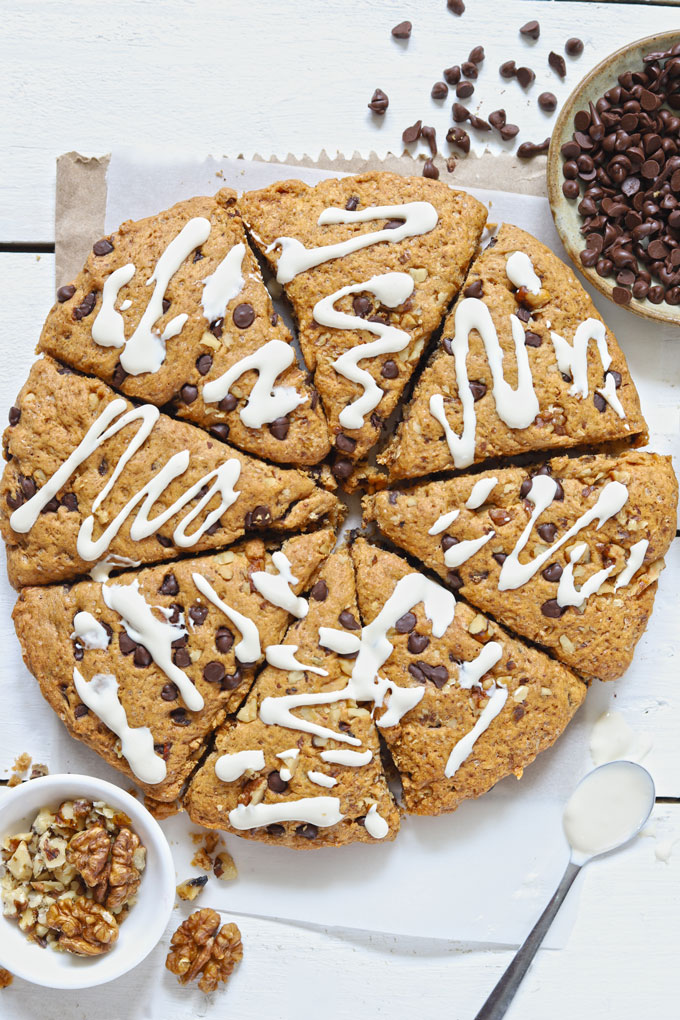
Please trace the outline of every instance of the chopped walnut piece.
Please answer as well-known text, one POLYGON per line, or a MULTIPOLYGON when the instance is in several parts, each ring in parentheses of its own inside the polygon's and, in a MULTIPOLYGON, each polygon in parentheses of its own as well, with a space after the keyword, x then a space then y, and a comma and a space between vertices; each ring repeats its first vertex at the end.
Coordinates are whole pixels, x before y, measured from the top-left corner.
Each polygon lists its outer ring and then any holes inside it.
POLYGON ((220 927, 221 916, 213 909, 203 908, 190 915, 179 927, 171 938, 171 948, 166 960, 166 968, 177 976, 180 983, 185 984, 201 975, 197 986, 206 993, 214 991, 220 983, 227 981, 235 966, 243 957, 241 934, 237 926, 230 923, 220 927))
POLYGON ((141 846, 139 836, 128 828, 122 828, 114 841, 111 851, 111 865, 108 880, 109 887, 105 903, 109 910, 117 911, 131 899, 136 893, 141 880, 141 873, 145 865, 145 849, 141 846))
POLYGON ((186 880, 176 887, 177 894, 182 900, 189 901, 195 900, 206 884, 208 880, 208 875, 202 875, 186 880))
POLYGON ((66 855, 67 861, 75 867, 87 885, 91 888, 98 885, 104 876, 113 840, 102 825, 96 825, 77 833, 72 837, 69 843, 66 855))
POLYGON ((59 933, 57 943, 58 948, 83 956, 97 956, 109 951, 118 938, 118 924, 112 913, 100 905, 84 897, 76 897, 72 899, 63 898, 53 903, 48 909, 45 922, 48 927, 54 929, 59 933))
POLYGON ((213 868, 214 875, 219 879, 226 881, 233 880, 239 875, 234 860, 229 852, 224 851, 217 854, 214 861, 213 868))
POLYGON ((12 983, 13 979, 13 975, 9 971, 4 968, 0 967, 0 989, 3 989, 7 987, 12 983))

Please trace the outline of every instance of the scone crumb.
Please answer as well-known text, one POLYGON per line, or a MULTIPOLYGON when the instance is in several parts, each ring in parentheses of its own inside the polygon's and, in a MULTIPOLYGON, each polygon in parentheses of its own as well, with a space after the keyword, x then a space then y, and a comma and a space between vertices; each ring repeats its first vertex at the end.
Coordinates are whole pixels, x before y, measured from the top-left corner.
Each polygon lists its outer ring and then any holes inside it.
POLYGON ((0 989, 3 989, 7 987, 12 983, 13 979, 13 975, 6 969, 0 967, 0 989))

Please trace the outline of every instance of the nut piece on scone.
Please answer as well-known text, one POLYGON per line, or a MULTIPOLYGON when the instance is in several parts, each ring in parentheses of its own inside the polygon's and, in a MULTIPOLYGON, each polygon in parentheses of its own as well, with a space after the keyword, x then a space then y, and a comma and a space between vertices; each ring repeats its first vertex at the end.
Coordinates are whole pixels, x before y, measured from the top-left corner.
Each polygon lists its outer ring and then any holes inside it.
POLYGON ((622 351, 574 273, 543 244, 515 226, 503 224, 497 236, 472 265, 461 294, 443 326, 441 342, 425 368, 395 434, 378 460, 388 467, 391 481, 424 476, 438 471, 462 468, 489 458, 613 441, 642 446, 648 437, 636 390, 622 351))
POLYGON ((276 466, 248 456, 208 435, 204 430, 161 414, 150 403, 137 408, 98 380, 77 375, 46 357, 35 362, 15 404, 19 414, 4 432, 5 469, 0 486, 0 529, 7 546, 9 580, 15 587, 69 579, 89 572, 99 560, 121 566, 173 558, 231 544, 245 533, 266 529, 294 532, 317 526, 325 519, 336 521, 342 516, 337 498, 304 471, 276 466))
MULTIPOLYGON (((401 687, 423 692, 421 697, 396 725, 387 725, 391 702, 376 711, 376 722, 401 775, 404 805, 409 813, 432 815, 454 810, 465 799, 481 796, 506 775, 522 776, 523 769, 560 736, 586 695, 586 685, 573 673, 538 650, 526 645, 462 602, 455 605, 453 616, 441 637, 434 634, 438 602, 449 594, 437 583, 429 581, 430 602, 426 612, 422 600, 400 619, 388 635, 393 650, 380 672, 401 687)), ((352 546, 360 610, 366 627, 372 623, 403 580, 419 576, 401 557, 358 539, 352 546)))
POLYGON ((205 994, 215 991, 220 983, 226 983, 235 967, 244 957, 240 930, 233 922, 220 927, 221 918, 219 914, 211 908, 203 908, 193 913, 180 925, 171 938, 171 947, 166 959, 166 968, 178 977, 180 984, 186 984, 199 976, 198 986, 205 994))
POLYGON ((295 310, 302 353, 325 408, 336 453, 336 475, 347 478, 353 462, 364 457, 377 440, 450 302, 458 290, 475 253, 486 218, 485 206, 469 195, 432 180, 375 172, 323 181, 313 187, 296 180, 278 182, 262 190, 244 194, 238 206, 258 248, 276 272, 295 310))
POLYGON ((360 704, 352 695, 334 699, 334 693, 346 690, 354 664, 360 626, 352 564, 347 548, 332 553, 322 565, 309 592, 309 613, 289 627, 282 646, 268 651, 269 664, 261 673, 235 719, 228 720, 217 730, 215 748, 192 777, 183 803, 193 822, 261 841, 304 849, 394 838, 399 828, 399 813, 383 773, 378 733, 371 717, 372 704, 360 704), (328 642, 346 646, 341 654, 328 648, 328 642))
POLYGON ((436 571, 451 589, 509 629, 551 650, 557 658, 588 679, 615 680, 627 669, 651 613, 659 574, 676 529, 677 483, 668 457, 630 450, 619 456, 605 454, 555 458, 540 466, 503 468, 366 496, 363 503, 365 521, 374 520, 384 535, 436 571))
POLYGON ((233 191, 225 188, 214 197, 192 198, 144 220, 124 222, 118 231, 96 243, 75 283, 61 290, 43 328, 38 350, 81 371, 98 377, 135 400, 173 407, 173 413, 212 431, 215 436, 246 451, 280 463, 317 464, 330 449, 327 425, 316 392, 295 362, 290 333, 274 309, 247 241, 233 191), (253 426, 247 405, 260 399, 252 393, 259 376, 246 359, 256 359, 263 374, 271 370, 273 355, 282 369, 272 377, 271 385, 287 388, 261 424, 253 426), (213 400, 209 387, 231 372, 224 394, 213 400), (148 347, 152 356, 151 369, 139 356, 148 347))
POLYGON ((227 551, 122 573, 105 584, 84 580, 66 589, 62 586, 23 588, 12 615, 26 665, 39 682, 43 695, 74 737, 94 748, 108 763, 132 777, 156 802, 174 802, 203 753, 210 732, 238 707, 248 691, 268 644, 279 644, 292 617, 285 608, 266 600, 252 582, 253 574, 277 574, 273 557, 284 556, 296 581, 291 590, 297 595, 303 590, 336 538, 331 530, 326 529, 290 537, 280 547, 259 538, 247 540, 227 551), (151 760, 163 775, 149 775, 126 759, 121 734, 105 726, 94 707, 88 707, 89 684, 99 675, 113 675, 128 727, 150 730, 151 760), (170 661, 152 658, 152 638, 162 620, 167 624, 166 639, 170 661), (251 641, 244 646, 235 613, 250 621, 251 641), (125 606, 110 600, 133 598, 133 617, 120 615, 125 606), (203 708, 189 709, 183 697, 197 694, 203 699, 203 708), (222 606, 228 607, 233 617, 226 616, 222 606))

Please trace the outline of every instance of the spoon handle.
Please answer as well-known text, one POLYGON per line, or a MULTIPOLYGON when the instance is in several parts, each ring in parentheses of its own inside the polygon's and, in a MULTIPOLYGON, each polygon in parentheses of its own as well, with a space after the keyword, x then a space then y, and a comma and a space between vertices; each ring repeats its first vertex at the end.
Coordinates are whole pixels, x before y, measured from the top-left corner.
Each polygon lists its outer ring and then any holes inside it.
POLYGON ((530 933, 499 980, 482 1007, 476 1015, 475 1020, 502 1020, 513 998, 549 928, 582 866, 570 861, 557 889, 530 933))

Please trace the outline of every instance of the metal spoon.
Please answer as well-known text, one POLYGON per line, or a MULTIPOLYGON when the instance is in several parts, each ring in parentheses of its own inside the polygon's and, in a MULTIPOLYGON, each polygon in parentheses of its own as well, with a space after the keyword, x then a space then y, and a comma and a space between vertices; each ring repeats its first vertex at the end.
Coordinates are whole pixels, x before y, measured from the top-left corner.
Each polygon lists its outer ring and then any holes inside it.
POLYGON ((648 820, 655 802, 655 788, 651 775, 641 765, 628 761, 614 761, 596 768, 582 779, 565 807, 563 822, 571 848, 571 856, 563 877, 556 891, 525 941, 477 1014, 474 1020, 500 1020, 505 1014, 552 922, 581 868, 593 858, 619 848, 637 835, 648 820), (586 806, 590 811, 589 825, 579 824, 579 816, 583 820, 586 806))

